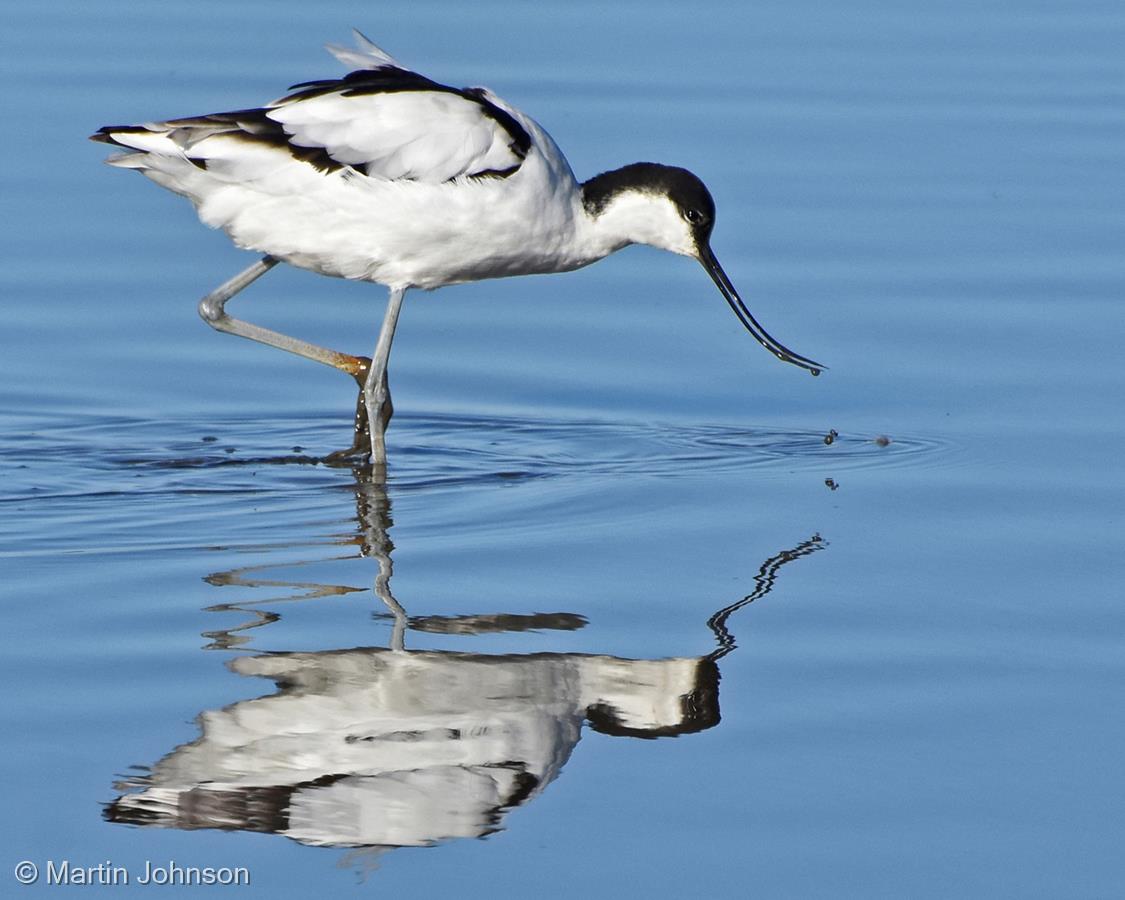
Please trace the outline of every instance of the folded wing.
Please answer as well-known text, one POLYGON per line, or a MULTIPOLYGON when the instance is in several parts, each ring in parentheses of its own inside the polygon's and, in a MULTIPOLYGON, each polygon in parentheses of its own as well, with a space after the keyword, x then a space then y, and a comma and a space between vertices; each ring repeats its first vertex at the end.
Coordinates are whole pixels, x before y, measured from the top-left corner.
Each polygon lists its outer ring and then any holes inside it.
POLYGON ((450 88, 406 69, 359 34, 359 51, 329 48, 346 63, 366 65, 342 78, 294 85, 291 93, 263 107, 131 126, 104 126, 93 138, 151 154, 185 158, 201 169, 216 168, 215 175, 238 160, 260 166, 282 154, 327 174, 344 168, 371 178, 439 183, 461 178, 508 177, 516 172, 532 147, 530 134, 485 88, 450 88), (272 151, 269 157, 257 151, 272 151))

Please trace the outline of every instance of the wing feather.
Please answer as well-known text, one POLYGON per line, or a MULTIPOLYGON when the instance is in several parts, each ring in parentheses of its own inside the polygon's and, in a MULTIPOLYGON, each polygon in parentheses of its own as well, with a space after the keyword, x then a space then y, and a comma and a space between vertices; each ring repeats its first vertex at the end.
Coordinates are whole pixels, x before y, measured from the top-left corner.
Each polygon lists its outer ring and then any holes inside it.
POLYGON ((358 29, 353 29, 353 35, 357 46, 355 50, 333 44, 325 45, 329 52, 345 65, 349 66, 355 69, 366 69, 371 70, 385 67, 389 67, 406 70, 403 66, 389 54, 377 46, 358 29))
POLYGON ((201 169, 230 178, 248 177, 258 163, 273 171, 280 162, 296 160, 326 174, 346 168, 373 178, 440 183, 460 178, 506 177, 516 172, 531 149, 531 137, 518 118, 487 90, 479 88, 460 89, 442 85, 404 67, 356 31, 358 51, 329 47, 342 62, 364 66, 341 78, 296 84, 288 95, 259 108, 128 126, 106 126, 92 137, 161 158, 186 160, 201 169))
POLYGON ((339 92, 326 93, 266 109, 265 115, 282 126, 290 143, 298 147, 322 149, 334 161, 357 169, 365 174, 388 179, 408 179, 436 183, 520 165, 523 156, 504 127, 475 100, 451 91, 416 90, 352 95, 339 92))

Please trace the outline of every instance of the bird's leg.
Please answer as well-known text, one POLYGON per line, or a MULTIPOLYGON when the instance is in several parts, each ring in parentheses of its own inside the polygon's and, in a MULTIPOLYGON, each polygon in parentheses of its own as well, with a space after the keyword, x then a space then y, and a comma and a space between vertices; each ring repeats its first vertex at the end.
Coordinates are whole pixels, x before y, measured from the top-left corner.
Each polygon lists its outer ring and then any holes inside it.
POLYGON ((405 290, 404 288, 391 288, 384 320, 364 383, 363 393, 367 414, 372 463, 377 466, 386 466, 385 431, 393 412, 387 376, 387 368, 391 346, 405 290))
POLYGON ((217 330, 243 337, 328 365, 353 375, 363 366, 361 358, 322 347, 230 316, 225 310, 226 302, 274 266, 279 261, 266 255, 261 259, 208 294, 199 302, 199 312, 204 321, 217 330))
POLYGON ((353 423, 353 442, 349 448, 333 452, 324 459, 329 462, 343 461, 368 456, 370 452, 370 431, 364 389, 367 374, 371 361, 369 357, 356 357, 360 364, 356 371, 351 373, 358 386, 358 392, 353 423))
POLYGON ((360 391, 355 422, 355 431, 352 449, 333 454, 329 458, 342 458, 367 453, 369 444, 365 390, 371 360, 366 357, 359 357, 322 347, 233 317, 226 313, 225 304, 237 294, 275 266, 279 260, 269 256, 264 257, 224 283, 203 298, 199 304, 199 312, 204 321, 217 330, 253 340, 328 365, 352 375, 359 385, 360 391))

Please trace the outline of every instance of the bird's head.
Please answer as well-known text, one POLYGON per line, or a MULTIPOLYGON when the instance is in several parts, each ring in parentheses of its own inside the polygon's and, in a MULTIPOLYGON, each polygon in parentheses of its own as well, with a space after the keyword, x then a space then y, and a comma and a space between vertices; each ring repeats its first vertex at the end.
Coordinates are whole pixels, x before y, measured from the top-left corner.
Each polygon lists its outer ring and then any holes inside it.
POLYGON ((766 332, 749 311, 720 265, 710 246, 710 239, 715 219, 715 204, 703 181, 686 169, 642 161, 598 175, 583 184, 583 204, 587 214, 596 221, 604 233, 614 235, 620 247, 635 242, 697 259, 703 265, 742 324, 762 345, 779 359, 806 369, 816 376, 826 367, 788 349, 766 332))

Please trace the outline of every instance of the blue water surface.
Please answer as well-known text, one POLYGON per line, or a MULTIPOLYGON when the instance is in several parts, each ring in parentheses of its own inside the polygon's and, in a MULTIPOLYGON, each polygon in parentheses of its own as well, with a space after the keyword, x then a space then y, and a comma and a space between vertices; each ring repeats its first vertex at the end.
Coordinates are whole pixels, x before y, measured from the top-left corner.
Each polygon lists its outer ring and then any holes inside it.
MULTIPOLYGON (((1125 6, 1100 2, 829 2, 538 4, 203 2, 182 4, 51 1, 5 8, 0 43, 8 131, 0 180, 4 257, 0 413, 2 840, 0 896, 51 894, 50 869, 88 869, 103 893, 142 892, 145 866, 246 871, 242 896, 297 897, 359 892, 393 896, 1116 897, 1123 884, 1125 581, 1125 255, 1125 6), (105 148, 84 140, 98 126, 256 106, 298 82, 341 72, 320 44, 346 41, 352 25, 435 80, 488 87, 536 117, 563 147, 580 179, 637 159, 685 165, 705 179, 719 205, 713 247, 756 315, 786 345, 831 367, 820 379, 775 361, 745 334, 697 264, 638 247, 577 273, 474 284, 407 296, 390 374, 396 407, 387 481, 317 460, 348 442, 355 387, 336 372, 208 330, 195 313, 197 299, 253 259, 198 223, 189 204, 134 175, 101 166, 105 148), (39 869, 34 887, 16 883, 22 860, 39 869)), ((386 292, 280 266, 231 304, 247 319, 345 351, 370 354, 386 292)), ((173 883, 162 896, 221 889, 173 883)))

